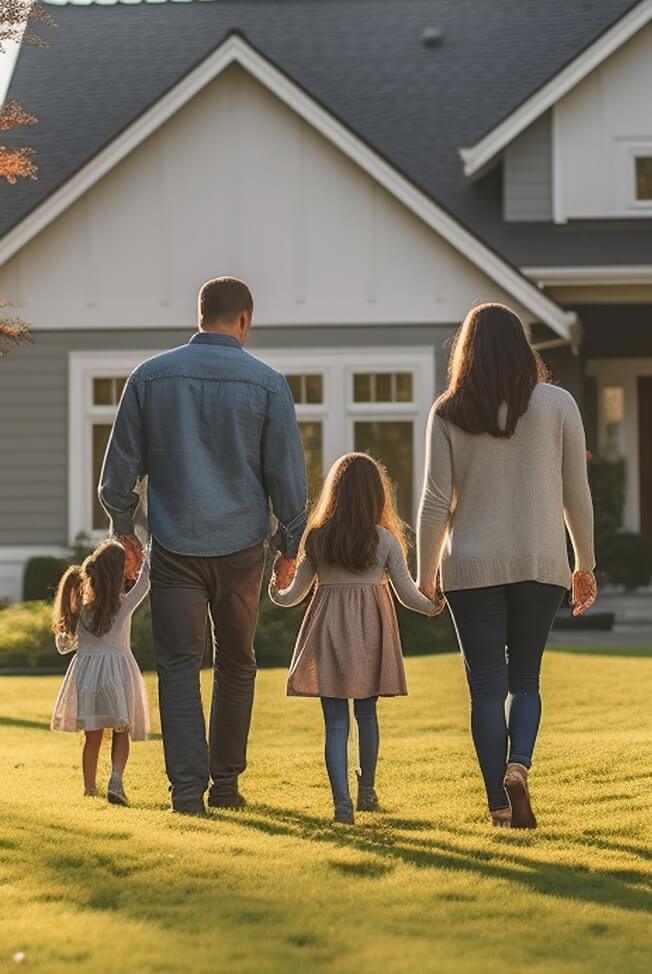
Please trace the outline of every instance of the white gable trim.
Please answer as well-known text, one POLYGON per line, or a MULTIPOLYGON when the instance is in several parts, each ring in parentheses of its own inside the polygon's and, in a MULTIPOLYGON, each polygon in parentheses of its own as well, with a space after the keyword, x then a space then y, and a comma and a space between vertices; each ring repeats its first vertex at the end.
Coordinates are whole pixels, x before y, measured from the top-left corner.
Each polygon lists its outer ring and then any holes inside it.
POLYGON ((240 35, 231 35, 225 42, 54 193, 6 235, 0 246, 0 266, 74 202, 232 63, 237 63, 311 125, 410 210, 539 319, 564 338, 568 338, 575 315, 564 311, 539 291, 513 267, 480 241, 359 138, 255 50, 240 35))
POLYGON ((652 284, 652 265, 607 265, 605 266, 570 266, 564 267, 530 266, 521 268, 523 273, 541 287, 554 286, 574 286, 597 285, 603 286, 624 285, 647 285, 652 284))
POLYGON ((642 1, 627 13, 576 58, 520 105, 508 116, 474 145, 459 150, 464 164, 464 174, 470 177, 478 174, 512 141, 546 111, 563 97, 613 53, 652 20, 652 0, 642 1))

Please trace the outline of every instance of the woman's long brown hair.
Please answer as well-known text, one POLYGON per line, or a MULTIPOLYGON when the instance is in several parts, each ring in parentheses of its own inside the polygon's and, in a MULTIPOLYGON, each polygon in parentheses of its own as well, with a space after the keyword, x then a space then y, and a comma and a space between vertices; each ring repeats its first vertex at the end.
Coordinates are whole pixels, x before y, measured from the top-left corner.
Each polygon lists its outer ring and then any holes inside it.
POLYGON ((100 545, 82 564, 69 567, 59 584, 55 598, 52 617, 52 629, 55 634, 63 633, 72 637, 76 636, 81 613, 84 609, 84 626, 98 638, 108 633, 119 609, 124 585, 125 549, 119 541, 109 540, 100 545))
POLYGON ((366 454, 350 452, 337 460, 329 472, 321 492, 308 520, 303 546, 306 555, 314 566, 325 564, 340 565, 352 572, 361 572, 371 567, 375 560, 378 541, 377 527, 381 526, 392 532, 406 551, 405 526, 396 512, 393 491, 384 466, 366 454))
POLYGON ((518 420, 526 411, 533 390, 538 383, 550 381, 548 372, 538 353, 531 346, 523 324, 517 314, 505 305, 491 303, 478 305, 470 310, 456 336, 450 358, 448 387, 435 404, 436 413, 469 433, 488 433, 495 437, 509 438, 514 433, 518 420), (499 409, 506 404, 506 414, 504 424, 499 421, 499 409))

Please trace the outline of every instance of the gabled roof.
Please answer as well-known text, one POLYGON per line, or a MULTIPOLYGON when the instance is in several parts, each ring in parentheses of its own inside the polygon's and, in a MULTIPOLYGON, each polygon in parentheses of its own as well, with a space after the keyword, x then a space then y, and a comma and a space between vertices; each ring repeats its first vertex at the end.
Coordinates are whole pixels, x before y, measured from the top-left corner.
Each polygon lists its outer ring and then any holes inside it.
POLYGON ((267 0, 192 0, 183 2, 68 5, 52 7, 58 25, 47 50, 25 47, 21 52, 9 93, 41 120, 28 133, 28 141, 38 150, 39 180, 0 188, 0 234, 7 233, 210 55, 234 30, 243 33, 255 49, 429 198, 512 264, 523 265, 643 264, 650 261, 647 220, 588 222, 557 226, 542 224, 505 224, 502 219, 499 169, 473 184, 464 175, 458 147, 473 144, 633 6, 631 0, 592 0, 580 3, 557 0, 491 0, 490 4, 469 0, 267 0), (431 48, 420 39, 428 26, 441 30, 441 43, 431 48))
POLYGON ((8 259, 61 213, 231 64, 236 63, 240 65, 328 139, 395 197, 542 321, 564 338, 569 340, 576 315, 564 311, 532 285, 522 274, 480 241, 319 104, 254 49, 242 35, 233 33, 213 52, 49 196, 6 235, 0 243, 0 264, 8 259))
POLYGON ((652 20, 652 0, 636 0, 631 9, 584 48, 554 75, 520 103, 517 107, 486 132, 474 145, 459 149, 464 163, 464 171, 467 176, 475 176, 495 160, 501 151, 528 127, 652 20))

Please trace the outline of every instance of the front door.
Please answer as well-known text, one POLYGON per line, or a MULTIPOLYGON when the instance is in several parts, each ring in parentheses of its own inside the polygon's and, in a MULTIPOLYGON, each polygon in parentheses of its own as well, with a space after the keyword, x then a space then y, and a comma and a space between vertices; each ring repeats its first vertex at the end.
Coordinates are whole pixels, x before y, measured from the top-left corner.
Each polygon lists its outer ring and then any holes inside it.
POLYGON ((639 484, 641 533, 652 540, 652 376, 638 376, 638 416, 639 438, 639 484))

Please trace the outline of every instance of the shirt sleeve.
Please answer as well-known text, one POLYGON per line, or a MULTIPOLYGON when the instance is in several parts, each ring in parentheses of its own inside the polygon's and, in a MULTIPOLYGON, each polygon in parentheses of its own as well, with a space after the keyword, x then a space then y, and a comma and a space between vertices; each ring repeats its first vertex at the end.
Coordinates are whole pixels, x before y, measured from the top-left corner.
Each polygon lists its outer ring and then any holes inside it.
POLYGON ((284 607, 291 607, 299 604, 309 593, 315 582, 316 574, 314 567, 307 557, 303 556, 299 561, 292 582, 286 589, 278 590, 274 583, 274 575, 272 575, 269 586, 269 597, 276 605, 284 607))
POLYGON ((282 554, 288 557, 295 557, 306 523, 307 491, 304 453, 292 397, 287 381, 280 376, 279 386, 272 394, 263 430, 262 449, 262 470, 265 487, 279 526, 273 543, 282 554))
POLYGON ((562 471, 564 517, 573 547, 576 571, 593 571, 595 564, 593 522, 593 507, 588 479, 587 458, 584 428, 577 404, 572 400, 571 407, 565 419, 563 429, 563 448, 562 471))
POLYGON ((146 474, 146 455, 144 427, 137 386, 132 375, 125 386, 105 455, 98 491, 99 499, 111 522, 110 533, 115 535, 134 534, 134 516, 140 499, 135 490, 139 480, 146 474))
POLYGON ((149 554, 145 558, 138 577, 131 589, 127 592, 122 601, 122 607, 131 612, 135 611, 145 598, 150 590, 150 567, 149 554))
POLYGON ((449 525, 453 490, 453 471, 450 439, 446 422, 437 415, 433 406, 429 417, 426 440, 426 457, 423 487, 417 522, 417 542, 418 584, 427 585, 433 581, 438 571, 449 525))
POLYGON ((392 587, 400 603, 409 609, 428 615, 435 614, 435 603, 420 592, 409 571, 400 543, 395 536, 390 535, 389 542, 389 548, 386 565, 387 570, 392 587))

